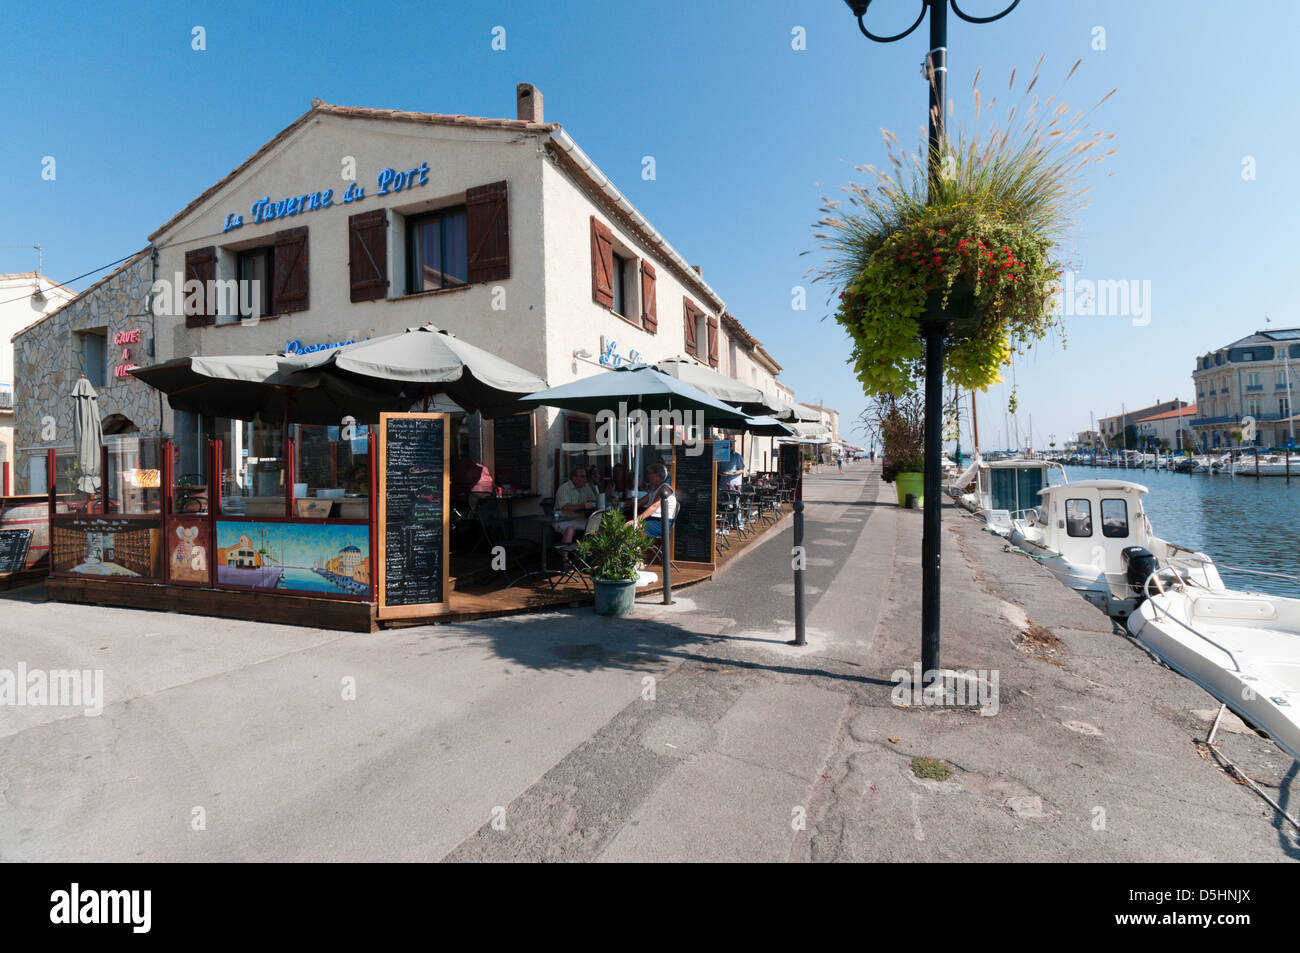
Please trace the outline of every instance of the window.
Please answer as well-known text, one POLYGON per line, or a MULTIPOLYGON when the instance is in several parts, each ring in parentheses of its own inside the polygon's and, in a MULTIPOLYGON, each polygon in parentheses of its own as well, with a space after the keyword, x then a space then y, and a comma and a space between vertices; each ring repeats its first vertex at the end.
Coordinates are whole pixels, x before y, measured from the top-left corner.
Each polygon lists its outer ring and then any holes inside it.
POLYGON ((1091 537, 1093 533, 1092 528, 1091 505, 1090 501, 1083 499, 1066 499, 1066 523, 1068 535, 1072 537, 1091 537))
POLYGON ((616 253, 612 255, 612 272, 611 276, 613 295, 612 310, 621 316, 630 318, 626 289, 629 269, 627 259, 616 253))
POLYGON ((1248 408, 1247 413, 1252 416, 1257 417, 1262 416, 1262 401, 1257 398, 1253 398, 1248 401, 1248 408))
POLYGON ((239 317, 263 317, 272 314, 272 289, 274 273, 274 248, 271 246, 240 252, 237 261, 237 276, 239 283, 239 314, 218 314, 215 322, 219 325, 236 323, 239 317))
POLYGON ((1247 375, 1247 384, 1249 388, 1256 388, 1260 386, 1259 375, 1257 372, 1252 372, 1247 375))
POLYGON ((106 375, 106 330, 100 329, 79 332, 81 351, 81 371, 94 388, 104 387, 106 375))
POLYGON ((463 207, 444 210, 428 215, 408 219, 408 247, 407 294, 463 286, 468 283, 468 252, 466 211, 463 207))
POLYGON ((1101 503, 1101 515, 1103 536, 1110 538, 1127 538, 1129 534, 1128 528, 1127 505, 1123 499, 1103 499, 1101 503))
POLYGON ((1285 397, 1283 397, 1278 399, 1278 412, 1280 417, 1284 419, 1290 417, 1289 400, 1285 397))
POLYGON ((739 379, 739 351, 737 343, 734 340, 729 342, 729 368, 730 376, 734 379, 739 379))

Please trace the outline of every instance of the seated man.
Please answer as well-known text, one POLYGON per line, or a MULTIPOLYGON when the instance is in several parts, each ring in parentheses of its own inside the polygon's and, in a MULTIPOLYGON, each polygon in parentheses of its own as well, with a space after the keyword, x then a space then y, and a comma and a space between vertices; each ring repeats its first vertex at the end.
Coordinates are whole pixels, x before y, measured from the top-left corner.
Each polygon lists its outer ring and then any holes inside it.
POLYGON ((555 511, 558 517, 564 517, 563 523, 557 520, 556 528, 563 526, 562 543, 572 542, 577 531, 586 526, 588 517, 598 506, 598 493, 588 480, 588 471, 584 466, 573 469, 569 480, 560 486, 556 493, 555 502, 555 511))
POLYGON ((663 537, 663 523, 662 504, 666 503, 667 520, 671 523, 676 518, 677 502, 670 486, 666 500, 660 500, 660 489, 667 483, 667 469, 663 464, 658 463, 650 466, 647 470, 646 476, 648 489, 638 502, 638 507, 644 507, 639 514, 639 519, 644 525, 644 530, 651 538, 658 539, 663 537))

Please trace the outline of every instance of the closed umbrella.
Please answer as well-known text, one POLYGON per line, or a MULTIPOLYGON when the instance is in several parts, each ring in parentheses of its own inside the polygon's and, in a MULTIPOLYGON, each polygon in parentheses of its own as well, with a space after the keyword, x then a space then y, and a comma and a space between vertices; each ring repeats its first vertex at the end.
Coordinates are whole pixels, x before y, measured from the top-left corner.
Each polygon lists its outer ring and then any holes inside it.
POLYGON ((531 372, 430 324, 320 352, 279 359, 280 368, 286 373, 317 372, 324 379, 337 379, 375 387, 401 387, 412 401, 427 393, 443 393, 468 411, 479 411, 487 418, 517 412, 519 398, 546 388, 546 381, 531 372))
POLYGON ((736 406, 752 415, 771 414, 780 409, 777 401, 756 387, 723 375, 711 369, 681 358, 672 358, 658 363, 654 366, 664 372, 695 387, 714 398, 736 406))
MULTIPOLYGON (((629 411, 680 411, 703 412, 707 422, 721 426, 744 421, 745 414, 712 397, 695 387, 656 368, 645 365, 623 366, 522 397, 520 403, 533 406, 543 405, 590 414, 619 411, 619 403, 625 403, 629 411)), ((639 487, 639 467, 634 460, 634 495, 639 487)))
POLYGON ((71 394, 74 403, 73 424, 74 446, 79 472, 76 488, 79 492, 94 495, 100 488, 100 464, 102 440, 102 427, 99 413, 97 393, 87 378, 83 375, 78 379, 71 394))

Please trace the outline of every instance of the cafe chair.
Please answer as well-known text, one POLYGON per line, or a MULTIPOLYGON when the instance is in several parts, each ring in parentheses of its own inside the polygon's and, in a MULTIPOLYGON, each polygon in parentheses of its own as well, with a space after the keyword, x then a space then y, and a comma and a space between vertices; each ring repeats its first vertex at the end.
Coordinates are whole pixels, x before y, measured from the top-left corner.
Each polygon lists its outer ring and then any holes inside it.
MULTIPOLYGON (((592 592, 589 578, 593 570, 582 556, 576 542, 558 543, 551 546, 551 551, 560 555, 560 568, 547 576, 553 592, 563 583, 575 579, 579 580, 588 592, 592 592)), ((584 535, 598 530, 604 510, 597 509, 591 514, 583 531, 584 535)))
MULTIPOLYGON (((664 535, 657 539, 654 539, 648 556, 644 562, 648 566, 657 562, 662 565, 664 557, 664 540, 671 533, 676 531, 678 522, 683 512, 683 508, 679 500, 673 519, 664 521, 664 535)), ((675 560, 670 560, 674 571, 680 571, 675 560)))
POLYGON ((511 566, 519 567, 523 559, 540 556, 541 546, 533 541, 510 536, 500 512, 496 506, 484 500, 476 509, 474 518, 481 532, 479 545, 485 545, 490 556, 498 545, 505 550, 506 562, 506 581, 500 588, 508 588, 527 578, 538 575, 549 575, 543 570, 522 571, 511 579, 511 566))

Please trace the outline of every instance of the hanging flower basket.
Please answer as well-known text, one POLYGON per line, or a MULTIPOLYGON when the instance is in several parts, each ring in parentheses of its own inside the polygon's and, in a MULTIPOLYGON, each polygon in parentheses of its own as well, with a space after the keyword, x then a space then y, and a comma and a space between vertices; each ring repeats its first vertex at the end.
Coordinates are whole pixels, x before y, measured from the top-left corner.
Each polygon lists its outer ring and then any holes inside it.
MULTIPOLYGON (((1084 166, 1105 157, 1091 154, 1109 138, 1098 132, 1085 135, 1084 110, 1074 113, 1054 95, 1044 104, 1029 96, 1038 79, 1036 70, 1025 92, 1025 107, 1019 122, 1013 106, 1004 125, 960 135, 954 143, 944 143, 941 172, 932 178, 928 147, 907 155, 896 152, 897 138, 885 133, 893 169, 888 173, 860 166, 876 177, 873 186, 850 185, 848 205, 827 201, 818 235, 832 255, 815 278, 832 281, 841 289, 834 315, 853 341, 851 362, 866 395, 900 395, 914 391, 922 375, 925 331, 937 327, 945 330, 947 379, 964 389, 983 389, 1001 380, 1000 370, 1020 351, 1062 325, 1055 299, 1063 269, 1052 250, 1069 230, 1084 190, 1078 180, 1084 166)), ((981 98, 974 92, 978 121, 981 98)))

